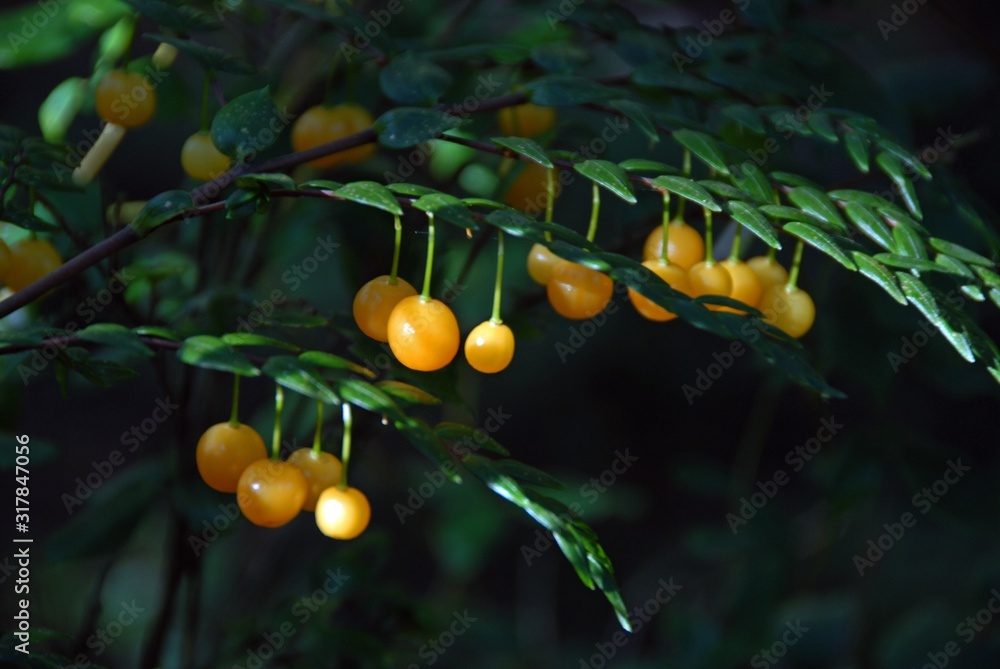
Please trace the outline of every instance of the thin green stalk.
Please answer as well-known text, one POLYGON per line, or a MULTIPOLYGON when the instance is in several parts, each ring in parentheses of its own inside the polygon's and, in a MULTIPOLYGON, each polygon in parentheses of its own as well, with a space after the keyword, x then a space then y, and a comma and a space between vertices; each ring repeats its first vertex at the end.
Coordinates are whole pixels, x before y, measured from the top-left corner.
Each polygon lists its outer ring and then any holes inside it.
POLYGON ((394 250, 390 276, 388 284, 392 285, 396 285, 399 260, 400 256, 402 229, 400 217, 398 214, 394 214, 394 250))
POLYGON ((733 241, 729 258, 730 262, 738 262, 740 259, 740 253, 742 237, 742 225, 737 225, 733 241))
MULTIPOLYGON (((691 154, 689 150, 685 149, 683 153, 682 164, 682 175, 689 178, 691 174, 692 166, 691 154)), ((684 220, 686 204, 686 198, 681 198, 678 208, 677 218, 682 221, 684 220)))
POLYGON ((714 259, 713 246, 714 242, 712 220, 712 211, 706 208, 703 208, 705 223, 705 240, 706 254, 705 261, 708 265, 714 263, 714 259))
POLYGON ((795 249, 793 262, 789 274, 789 279, 787 285, 791 289, 796 289, 803 254, 804 246, 803 240, 799 239, 795 249))
POLYGON ((504 258, 504 235, 502 230, 498 230, 497 265, 494 294, 491 322, 500 325, 502 321, 500 316, 501 306, 502 282, 504 258))
MULTIPOLYGON (((552 222, 554 214, 555 186, 555 168, 554 166, 547 169, 547 195, 545 217, 545 222, 549 223, 552 222)), ((550 231, 544 231, 546 241, 551 242, 552 238, 550 231)))
POLYGON ((660 255, 660 260, 662 264, 669 265, 669 230, 670 214, 669 210, 670 206, 670 191, 663 190, 663 197, 662 228, 663 232, 662 247, 660 255))
POLYGON ((593 242, 596 236, 598 221, 600 206, 600 194, 599 187, 595 181, 592 185, 592 209, 590 221, 586 238, 589 242, 593 242))
POLYGON ((430 300, 430 291, 435 242, 435 231, 434 216, 433 212, 428 212, 428 244, 423 287, 422 286, 421 298, 424 302, 430 300))
POLYGON ((232 397, 231 412, 229 424, 232 428, 238 428, 240 424, 238 418, 239 397, 240 383, 240 374, 234 374, 234 380, 232 397))
POLYGON ((274 460, 280 460, 281 437, 281 423, 283 408, 283 389, 280 384, 276 384, 275 399, 275 419, 273 435, 272 450, 271 458, 274 460))
POLYGON ((766 257, 772 262, 776 262, 776 256, 777 248, 769 246, 766 257))
POLYGON ((343 431, 341 461, 342 465, 338 487, 341 490, 346 490, 348 486, 348 472, 351 450, 352 415, 351 404, 345 401, 342 405, 343 431))
POLYGON ((323 405, 322 400, 317 400, 317 416, 312 451, 315 456, 319 456, 322 451, 321 445, 322 437, 323 405))

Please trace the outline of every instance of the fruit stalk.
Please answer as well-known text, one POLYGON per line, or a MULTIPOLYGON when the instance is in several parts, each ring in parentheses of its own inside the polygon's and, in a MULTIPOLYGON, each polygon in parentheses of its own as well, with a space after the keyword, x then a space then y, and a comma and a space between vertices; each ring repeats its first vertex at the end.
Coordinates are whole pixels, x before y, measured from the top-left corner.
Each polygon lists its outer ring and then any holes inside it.
POLYGON ((348 472, 351 450, 352 416, 351 404, 345 401, 342 405, 343 434, 342 443, 341 464, 342 464, 339 482, 337 487, 341 490, 346 490, 348 486, 348 472))
POLYGON ((498 325, 503 323, 500 316, 501 305, 502 283, 504 256, 504 235, 503 231, 498 229, 497 265, 494 292, 493 307, 490 321, 498 325))

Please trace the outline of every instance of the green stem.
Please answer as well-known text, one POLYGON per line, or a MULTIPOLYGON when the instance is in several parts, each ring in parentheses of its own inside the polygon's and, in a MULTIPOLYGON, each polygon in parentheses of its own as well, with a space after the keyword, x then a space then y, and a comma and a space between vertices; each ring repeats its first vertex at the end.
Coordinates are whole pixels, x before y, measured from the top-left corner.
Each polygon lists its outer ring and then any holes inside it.
MULTIPOLYGON (((690 178, 692 167, 691 154, 689 150, 685 149, 683 153, 682 164, 682 174, 686 177, 690 178)), ((686 198, 681 198, 680 201, 677 214, 677 218, 683 222, 684 219, 686 204, 686 198)))
POLYGON ((730 253, 729 260, 734 263, 740 261, 740 253, 742 237, 742 225, 737 225, 730 253))
POLYGON ((430 291, 435 241, 435 231, 434 216, 433 212, 428 212, 428 244, 424 280, 421 296, 422 301, 426 301, 430 300, 430 291))
POLYGON ((705 260, 706 264, 714 264, 714 259, 713 246, 714 242, 712 220, 712 211, 704 207, 705 231, 705 239, 706 255, 705 260))
POLYGON ((322 451, 321 445, 322 435, 323 407, 323 403, 321 400, 317 400, 317 414, 316 425, 312 450, 315 456, 319 456, 322 451))
POLYGON ((209 107, 210 85, 210 75, 207 70, 205 73, 203 85, 201 105, 201 119, 200 130, 204 132, 208 131, 210 126, 209 121, 209 107))
POLYGON ((769 246, 766 257, 768 258, 770 262, 776 262, 776 256, 777 248, 769 246))
POLYGON ((669 230, 670 214, 669 210, 670 206, 670 191, 663 190, 663 197, 662 228, 663 232, 662 247, 660 257, 661 264, 669 265, 669 230))
POLYGON ((234 380, 232 398, 231 413, 229 421, 229 425, 233 428, 238 428, 240 424, 238 418, 239 397, 240 381, 240 374, 234 374, 234 380))
POLYGON ((497 265, 492 313, 491 322, 500 325, 502 321, 500 316, 501 306, 502 282, 504 258, 504 236, 503 231, 498 229, 497 265))
POLYGON ((276 384, 275 399, 275 419, 273 435, 272 450, 271 458, 274 460, 280 460, 281 437, 281 422, 283 407, 283 389, 280 384, 276 384))
POLYGON ((130 19, 127 39, 125 49, 123 53, 121 69, 125 71, 130 63, 135 29, 138 18, 138 14, 131 14, 130 19))
MULTIPOLYGON (((547 169, 547 195, 545 217, 545 222, 549 223, 552 222, 554 213, 555 187, 555 168, 554 166, 547 169)), ((548 230, 544 233, 546 241, 551 242, 553 238, 548 230)))
POLYGON ((348 472, 351 450, 352 412, 350 403, 344 402, 342 405, 343 433, 341 459, 342 466, 338 486, 339 490, 346 490, 348 486, 348 472))
POLYGON ((600 194, 599 187, 595 181, 592 185, 592 209, 590 221, 587 234, 587 241, 593 242, 596 236, 598 221, 600 206, 600 194))
POLYGON ((390 276, 388 284, 392 285, 396 285, 399 260, 400 256, 402 229, 400 217, 398 214, 394 214, 394 250, 390 276))
POLYGON ((804 244, 803 240, 799 239, 796 245, 792 266, 789 273, 789 277, 787 287, 791 289, 796 289, 804 248, 804 244))

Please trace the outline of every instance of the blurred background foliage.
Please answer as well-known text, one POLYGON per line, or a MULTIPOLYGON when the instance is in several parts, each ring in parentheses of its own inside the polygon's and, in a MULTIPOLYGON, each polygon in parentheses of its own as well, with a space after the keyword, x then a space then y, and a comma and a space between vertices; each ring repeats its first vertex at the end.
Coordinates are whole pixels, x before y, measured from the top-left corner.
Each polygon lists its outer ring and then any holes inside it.
MULTIPOLYGON (((23 386, 13 358, 3 361, 0 412, 7 443, 15 433, 32 437, 32 602, 33 648, 112 667, 150 666, 150 639, 160 639, 163 667, 533 667, 710 668, 770 666, 761 651, 782 652, 779 667, 893 668, 922 666, 953 641, 960 652, 948 666, 985 667, 1000 661, 1000 621, 983 624, 970 640, 959 625, 987 605, 1000 581, 996 385, 982 366, 965 364, 938 335, 896 370, 889 360, 921 331, 920 313, 897 305, 867 280, 808 250, 801 283, 814 297, 820 317, 804 342, 817 369, 848 398, 824 401, 747 353, 689 405, 684 393, 731 343, 678 322, 665 326, 645 322, 624 305, 563 361, 555 350, 581 327, 553 316, 519 260, 529 245, 510 242, 504 318, 518 333, 517 356, 508 372, 487 378, 458 363, 424 383, 447 398, 444 417, 482 426, 491 410, 509 416, 494 435, 516 458, 554 474, 568 484, 559 496, 597 530, 613 562, 627 606, 643 607, 670 578, 682 589, 621 648, 614 644, 617 622, 601 596, 585 589, 538 528, 478 485, 436 485, 432 466, 370 414, 358 418, 353 478, 373 502, 373 527, 353 543, 331 542, 305 518, 271 531, 229 517, 233 499, 209 490, 192 473, 196 436, 227 414, 230 380, 225 374, 192 369, 181 407, 130 453, 120 436, 149 417, 179 363, 158 359, 138 366, 139 377, 103 390, 71 377, 64 397, 50 371, 23 386), (126 461, 71 513, 63 498, 116 449, 126 461), (727 518, 781 470, 790 480, 734 534, 727 518), (970 469, 924 515, 914 498, 959 460, 970 469), (917 520, 861 576, 855 562, 908 511, 917 520), (785 455, 816 436, 825 418, 844 426, 798 472, 785 455), (142 610, 101 653, 91 634, 111 629, 128 604, 142 610), (601 493, 591 479, 607 480, 620 451, 637 459, 601 493), (433 492, 411 516, 397 514, 422 487, 433 492), (196 556, 188 533, 211 539, 213 521, 222 531, 196 556), (809 629, 784 651, 787 625, 809 629), (171 600, 177 614, 165 621, 160 613, 171 600), (282 641, 269 659, 268 638, 282 641)), ((747 44, 759 51, 753 75, 816 85, 833 90, 832 105, 870 114, 910 147, 927 147, 944 127, 967 138, 934 166, 935 178, 970 196, 996 233, 997 77, 996 8, 987 3, 753 0, 704 59, 747 44), (917 10, 885 40, 881 26, 899 5, 917 10)), ((196 239, 195 223, 152 236, 137 247, 132 260, 174 269, 153 318, 222 332, 274 288, 290 290, 282 275, 329 234, 341 247, 290 295, 326 314, 346 314, 355 288, 387 267, 391 254, 390 218, 356 205, 305 200, 275 203, 265 223, 276 228, 255 257, 224 257, 240 233, 237 223, 218 221, 211 291, 190 292, 194 259, 173 249, 196 239), (255 265, 252 285, 227 285, 230 263, 255 265)), ((188 187, 177 158, 180 144, 197 126, 200 70, 182 57, 159 93, 155 129, 133 132, 104 171, 102 189, 56 196, 71 226, 95 240, 104 235, 93 212, 118 199, 141 200, 171 188, 188 187)), ((61 81, 86 74, 100 35, 129 11, 116 0, 69 2, 16 54, 1 44, 2 120, 37 134, 39 105, 61 81)), ((410 2, 388 31, 400 45, 419 45, 448 29, 450 45, 506 33, 527 45, 558 39, 600 9, 588 0, 552 29, 545 12, 561 13, 556 2, 410 2)), ((310 60, 339 41, 303 27, 293 43, 270 43, 266 16, 293 31, 295 12, 266 3, 237 3, 217 41, 272 65, 245 87, 270 83, 277 99, 298 110, 316 101, 322 84, 310 60)), ((454 228, 443 230, 436 286, 451 280, 462 295, 453 306, 464 327, 489 313, 493 267, 491 247, 466 269, 474 244, 454 228)), ((877 179, 861 180, 838 146, 796 140, 783 146, 772 164, 834 187, 879 187, 877 179)), ((635 255, 660 207, 648 196, 633 208, 606 197, 598 243, 635 255)), ((738 3, 720 2, 620 2, 649 25, 668 25, 680 41, 738 3)), ((492 187, 500 160, 448 148, 432 159, 433 173, 412 177, 445 190, 459 181, 474 190, 492 187)), ((6 318, 10 328, 38 319, 55 326, 79 317, 71 308, 102 287, 96 274, 73 282, 61 299, 6 318)), ((925 222, 951 239, 981 251, 984 238, 957 218, 951 201, 927 190, 925 222)), ((560 114, 559 149, 585 145, 601 127, 601 115, 578 108, 560 114)), ((272 383, 244 382, 243 417, 263 434, 270 433, 272 383)), ((609 146, 610 161, 645 155, 677 164, 678 151, 632 132, 609 146)), ((589 187, 577 182, 556 203, 556 220, 582 231, 589 213, 589 187)), ((286 436, 306 446, 312 433, 313 402, 291 399, 286 436)), ((397 154, 382 150, 377 157, 334 178, 381 180, 400 165, 397 154)), ((410 212, 400 274, 417 279, 425 243, 410 212)), ((380 112, 387 108, 372 82, 378 67, 365 64, 354 75, 357 100, 380 112)), ((129 324, 148 302, 137 288, 127 310, 116 301, 99 318, 129 324)), ((83 94, 83 110, 64 134, 71 144, 97 122, 83 94)), ((16 31, 39 4, 0 13, 0 35, 16 31)), ((996 308, 989 303, 968 305, 988 332, 999 333, 996 308)), ((480 115, 462 129, 473 137, 495 135, 492 115, 480 115)), ((456 72, 455 100, 468 93, 480 72, 456 72)), ((358 359, 376 361, 381 349, 358 341, 358 359)), ((336 444, 339 427, 331 420, 326 444, 336 444)), ((76 252, 68 238, 58 240, 65 256, 76 252)), ((382 7, 375 2, 356 6, 362 15, 382 7)), ((290 150, 284 136, 268 155, 290 150)), ((319 348, 327 335, 303 332, 319 348)), ((156 45, 139 38, 137 56, 156 45)), ((505 67, 490 68, 511 84, 505 67)))

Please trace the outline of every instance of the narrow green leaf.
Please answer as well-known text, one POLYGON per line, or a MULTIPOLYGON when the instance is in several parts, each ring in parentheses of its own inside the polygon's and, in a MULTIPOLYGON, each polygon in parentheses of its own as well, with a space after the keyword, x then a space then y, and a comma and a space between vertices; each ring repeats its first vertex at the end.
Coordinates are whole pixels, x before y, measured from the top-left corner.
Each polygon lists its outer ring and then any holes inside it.
POLYGON ((538 143, 531 139, 518 137, 494 137, 490 140, 499 146, 509 149, 515 153, 525 156, 534 162, 548 168, 553 167, 553 163, 544 150, 538 143))
POLYGON ((272 378, 280 385, 301 394, 330 404, 339 405, 341 401, 340 397, 333 391, 323 378, 316 373, 306 362, 291 356, 273 356, 267 360, 263 366, 263 372, 272 378))
POLYGON ((764 135, 767 131, 759 112, 755 107, 745 103, 736 103, 724 107, 721 111, 722 114, 739 123, 751 131, 759 135, 764 135))
POLYGON ((849 270, 856 271, 858 268, 848 255, 843 251, 831 235, 811 225, 800 222, 791 222, 784 225, 783 229, 801 239, 811 246, 830 256, 849 270))
POLYGON ((911 170, 925 180, 930 180, 932 175, 928 168, 918 157, 894 142, 884 137, 880 137, 877 141, 879 147, 890 154, 903 163, 911 170))
MULTIPOLYGON (((506 457, 510 455, 507 449, 491 437, 486 431, 458 423, 444 421, 434 426, 433 431, 438 438, 447 441, 459 442, 467 451, 473 452, 480 449, 484 449, 506 457)), ((459 449, 455 449, 459 455, 466 455, 459 449)))
POLYGON ((160 0, 126 0, 138 13, 150 19, 154 22, 183 34, 191 32, 199 32, 219 29, 222 25, 220 21, 206 13, 187 5, 180 5, 160 0))
POLYGON ((537 486, 551 488, 559 490, 567 488, 563 483, 550 475, 538 469, 515 460, 507 459, 502 459, 494 462, 494 465, 501 474, 537 486))
POLYGON ((590 60, 591 56, 587 50, 569 41, 548 42, 537 45, 531 51, 532 60, 545 70, 552 73, 563 74, 569 74, 590 60))
POLYGON ((882 170, 898 187, 910 212, 920 220, 922 217, 921 207, 912 181, 904 171, 902 162, 895 156, 886 152, 879 152, 876 157, 876 162, 882 170))
POLYGON ((132 354, 144 357, 149 357, 155 354, 135 333, 121 325, 113 323, 98 323, 89 326, 77 332, 76 336, 81 339, 120 349, 132 354))
POLYGON ((801 221, 813 223, 817 225, 822 225, 824 221, 821 221, 814 216, 797 208, 781 205, 768 204, 759 206, 759 211, 776 220, 795 221, 801 221))
POLYGON ((748 162, 733 168, 731 179, 735 185, 751 194, 757 203, 766 205, 774 202, 774 190, 764 171, 756 165, 748 162))
POLYGON ((586 238, 575 231, 558 224, 535 220, 515 211, 503 209, 490 212, 484 220, 488 223, 516 237, 521 237, 538 242, 548 244, 549 240, 545 238, 544 233, 549 231, 554 236, 581 249, 594 249, 594 245, 586 240, 586 238))
POLYGON ((967 335, 954 329, 942 313, 940 305, 926 285, 920 280, 905 272, 895 272, 904 293, 912 304, 940 331, 962 357, 969 362, 975 362, 975 356, 970 342, 967 335))
POLYGON ((702 132, 688 129, 682 129, 675 132, 673 138, 705 163, 721 174, 729 175, 730 171, 721 146, 720 142, 710 135, 702 132))
POLYGON ((395 428, 405 436, 413 445, 438 466, 439 469, 455 483, 461 483, 462 479, 452 456, 442 443, 440 439, 425 422, 418 418, 411 416, 401 420, 394 421, 395 428))
POLYGON ((893 235, 887 224, 869 208, 864 205, 854 202, 847 204, 844 210, 849 220, 863 233, 873 241, 887 251, 892 252, 896 251, 896 246, 893 235))
POLYGON ((679 174, 680 170, 664 163, 647 159, 637 158, 623 160, 617 165, 628 172, 639 171, 647 171, 656 172, 664 174, 679 174))
POLYGON ((822 189, 821 185, 814 181, 798 174, 782 171, 772 171, 770 177, 776 181, 785 185, 795 188, 801 187, 821 191, 822 189))
POLYGON ((989 269, 979 266, 974 266, 973 269, 983 282, 992 288, 1000 289, 1000 275, 989 269))
POLYGON ((143 336, 155 337, 172 341, 180 341, 181 337, 174 331, 163 327, 146 325, 137 327, 132 330, 136 335, 143 336))
POLYGON ((406 416, 403 412, 388 394, 376 386, 366 381, 356 378, 336 379, 334 383, 337 391, 343 399, 365 410, 382 415, 394 421, 405 420, 406 416))
POLYGON ((831 143, 838 143, 839 139, 828 114, 821 111, 813 111, 808 117, 807 122, 810 128, 820 137, 831 143))
POLYGON ((831 231, 847 235, 848 229, 837 207, 827 194, 815 188, 800 185, 789 192, 788 197, 794 204, 823 222, 831 231))
POLYGON ((976 276, 971 268, 965 263, 951 256, 939 253, 935 257, 935 262, 940 265, 947 272, 954 275, 973 280, 976 276))
POLYGON ((537 78, 525 85, 524 89, 532 103, 543 106, 572 106, 604 101, 610 98, 618 96, 618 92, 613 89, 600 85, 589 79, 570 75, 548 75, 537 78))
POLYGON ((41 104, 38 111, 38 120, 42 135, 47 142, 60 143, 65 140, 66 133, 82 106, 87 94, 87 81, 80 77, 70 77, 56 86, 41 104))
POLYGON ((244 376, 257 377, 262 372, 243 356, 237 353, 228 345, 219 338, 206 335, 198 335, 186 339, 177 353, 179 359, 186 364, 204 368, 228 372, 244 376))
POLYGON ((437 137, 447 130, 460 126, 464 121, 457 117, 435 109, 401 107, 390 110, 377 119, 374 124, 374 129, 378 133, 379 141, 384 146, 397 149, 408 148, 437 137))
POLYGON ((420 197, 429 194, 438 193, 439 191, 422 185, 407 183, 392 183, 387 185, 388 190, 401 195, 413 197, 420 197))
POLYGON ((880 253, 873 255, 874 259, 888 266, 896 268, 935 272, 945 272, 948 270, 941 265, 924 259, 892 253, 880 253))
POLYGON ((609 103, 609 106, 624 114, 629 120, 634 122, 653 144, 658 143, 660 139, 655 119, 647 106, 643 104, 629 100, 616 100, 609 103))
POLYGON ((702 186, 712 194, 717 195, 727 200, 754 200, 753 196, 749 193, 728 183, 712 180, 700 180, 695 183, 702 186))
POLYGON ((1000 289, 994 288, 989 291, 988 295, 992 302, 1000 309, 1000 289))
POLYGON ((382 92, 390 99, 404 104, 429 105, 436 103, 452 84, 453 79, 447 70, 433 62, 408 52, 395 58, 380 69, 379 81, 382 92))
POLYGON ((902 305, 907 305, 907 299, 900 289, 896 280, 892 273, 881 264, 864 254, 856 251, 853 251, 852 256, 862 274, 880 286, 896 301, 902 305))
POLYGON ((302 183, 297 187, 300 189, 314 189, 334 191, 342 187, 345 184, 326 179, 314 179, 302 183))
POLYGON ((899 254, 923 260, 927 260, 929 256, 925 243, 919 234, 910 226, 903 224, 897 224, 893 229, 893 236, 896 244, 896 248, 899 254))
POLYGON ((291 351, 296 351, 300 350, 298 346, 270 337, 253 333, 234 332, 225 334, 221 338, 223 342, 233 347, 246 346, 257 346, 273 348, 278 348, 291 351))
POLYGON ((707 190, 691 179, 682 176, 662 175, 653 179, 652 183, 654 187, 669 191, 707 208, 714 212, 721 212, 722 208, 715 201, 707 190))
POLYGON ((574 165, 574 169, 582 175, 607 189, 630 204, 636 203, 636 199, 633 186, 624 170, 616 164, 607 160, 592 159, 583 161, 574 165))
POLYGON ((144 237, 161 224, 187 213, 196 207, 191 196, 187 191, 173 190, 159 194, 148 201, 143 207, 130 224, 139 237, 144 237))
POLYGON ((870 170, 870 143, 867 137, 858 132, 851 129, 847 129, 843 131, 843 140, 849 156, 861 173, 868 174, 870 170))
POLYGON ((299 359, 306 363, 326 368, 350 371, 371 378, 375 378, 376 374, 373 370, 334 354, 323 351, 307 351, 299 354, 299 359))
POLYGON ((990 259, 966 248, 966 247, 939 238, 933 237, 928 240, 932 248, 941 252, 970 264, 986 267, 992 267, 995 263, 990 259))
POLYGON ((59 227, 25 210, 9 209, 2 214, 3 219, 16 226, 34 232, 59 232, 59 227))
POLYGON ((171 45, 187 55, 200 64, 203 69, 212 72, 223 72, 240 75, 252 75, 257 71, 250 63, 219 48, 200 44, 189 39, 183 39, 159 34, 145 33, 144 37, 171 45))
POLYGON ((292 190, 296 190, 297 188, 295 181, 287 175, 282 173, 252 173, 238 176, 234 182, 237 187, 250 190, 263 188, 269 190, 275 189, 292 190))
POLYGON ((396 400, 410 404, 439 405, 443 400, 417 387, 407 383, 395 380, 384 380, 376 383, 377 387, 396 400))
POLYGON ((772 225, 757 208, 747 203, 739 201, 729 202, 728 209, 731 217, 745 227, 770 246, 776 249, 781 249, 781 245, 776 232, 772 225))
POLYGON ((365 205, 381 209, 395 215, 403 215, 403 210, 395 195, 385 186, 375 181, 360 181, 347 184, 336 189, 333 194, 337 197, 365 205))
POLYGON ((432 212, 437 217, 464 229, 479 230, 479 223, 466 206, 459 198, 443 193, 431 193, 420 197, 412 204, 415 208, 428 212, 432 212))
POLYGON ((974 301, 979 302, 985 302, 986 297, 980 286, 971 284, 960 286, 960 291, 974 301))

